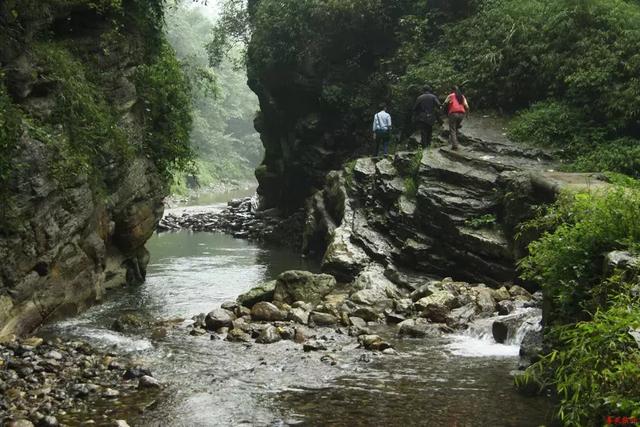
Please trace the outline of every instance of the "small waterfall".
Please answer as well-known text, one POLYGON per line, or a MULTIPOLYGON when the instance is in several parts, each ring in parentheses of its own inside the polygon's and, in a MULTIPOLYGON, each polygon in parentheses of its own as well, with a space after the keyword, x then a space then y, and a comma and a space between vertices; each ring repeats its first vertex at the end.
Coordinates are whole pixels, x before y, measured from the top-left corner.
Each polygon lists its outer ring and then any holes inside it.
POLYGON ((451 350, 452 354, 469 357, 518 357, 521 342, 529 331, 541 330, 542 311, 537 308, 519 308, 509 315, 478 319, 471 323, 466 331, 452 336, 453 340, 447 347, 451 350), (494 338, 493 326, 498 320, 507 331, 504 343, 498 343, 494 338))

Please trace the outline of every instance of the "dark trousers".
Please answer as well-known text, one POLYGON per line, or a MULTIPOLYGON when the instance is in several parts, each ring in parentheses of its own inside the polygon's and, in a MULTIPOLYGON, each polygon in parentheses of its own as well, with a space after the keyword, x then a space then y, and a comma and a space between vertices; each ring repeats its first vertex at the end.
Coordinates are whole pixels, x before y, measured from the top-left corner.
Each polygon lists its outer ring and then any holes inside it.
POLYGON ((453 149, 457 149, 459 144, 458 139, 459 134, 459 130, 462 124, 465 114, 461 113, 453 113, 448 115, 449 129, 449 140, 453 149))
POLYGON ((375 139, 376 143, 376 147, 375 151, 374 156, 380 156, 380 150, 382 144, 383 151, 385 156, 388 152, 389 145, 391 137, 390 132, 377 131, 375 139))
POLYGON ((421 136, 421 144, 423 148, 427 148, 431 145, 432 141, 433 129, 433 124, 421 123, 418 125, 420 126, 421 136))

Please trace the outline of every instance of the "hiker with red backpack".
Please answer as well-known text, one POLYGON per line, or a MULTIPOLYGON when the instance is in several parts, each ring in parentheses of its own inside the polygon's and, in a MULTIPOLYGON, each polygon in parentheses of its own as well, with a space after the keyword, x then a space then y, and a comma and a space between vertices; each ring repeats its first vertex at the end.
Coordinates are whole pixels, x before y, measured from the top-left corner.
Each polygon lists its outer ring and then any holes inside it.
POLYGON ((449 126, 449 140, 451 144, 451 148, 454 150, 458 150, 458 142, 459 130, 466 115, 469 111, 469 106, 466 98, 458 86, 454 86, 453 92, 448 95, 444 103, 447 110, 449 126))

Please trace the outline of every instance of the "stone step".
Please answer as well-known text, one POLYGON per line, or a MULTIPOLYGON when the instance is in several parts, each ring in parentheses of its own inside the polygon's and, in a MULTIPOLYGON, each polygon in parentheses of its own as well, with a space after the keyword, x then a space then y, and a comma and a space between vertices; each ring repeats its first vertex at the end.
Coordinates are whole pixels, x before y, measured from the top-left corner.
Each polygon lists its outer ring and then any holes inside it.
POLYGON ((427 151, 421 162, 420 173, 424 180, 435 179, 439 181, 471 189, 477 189, 487 191, 493 190, 500 171, 495 170, 480 162, 476 162, 477 164, 465 161, 464 162, 447 154, 448 150, 441 149, 427 151))

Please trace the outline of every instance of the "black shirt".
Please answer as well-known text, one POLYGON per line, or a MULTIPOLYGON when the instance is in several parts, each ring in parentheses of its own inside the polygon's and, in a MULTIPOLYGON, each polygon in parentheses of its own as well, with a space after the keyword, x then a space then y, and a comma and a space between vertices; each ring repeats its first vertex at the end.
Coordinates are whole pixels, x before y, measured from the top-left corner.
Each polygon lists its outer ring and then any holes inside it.
POLYGON ((437 96, 431 93, 424 93, 417 98, 414 108, 414 111, 418 113, 422 112, 427 113, 433 113, 436 109, 441 107, 441 104, 437 96))

